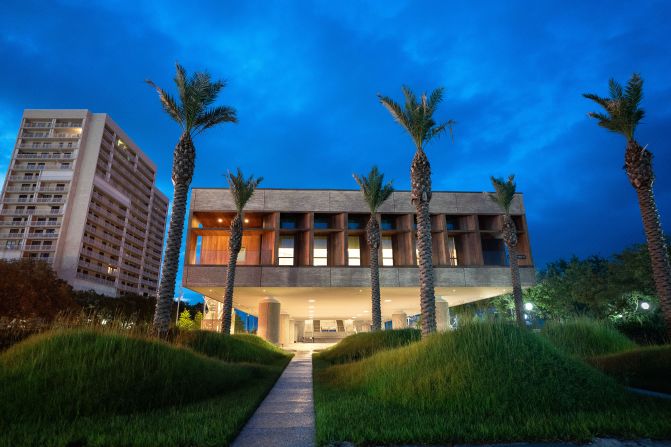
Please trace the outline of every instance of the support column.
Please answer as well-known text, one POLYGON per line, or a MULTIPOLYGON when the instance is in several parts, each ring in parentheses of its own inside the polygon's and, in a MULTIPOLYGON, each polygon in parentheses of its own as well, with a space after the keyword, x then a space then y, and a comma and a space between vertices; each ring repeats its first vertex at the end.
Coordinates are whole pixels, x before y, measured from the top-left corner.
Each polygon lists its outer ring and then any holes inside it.
POLYGON ((288 343, 295 343, 296 341, 296 322, 294 319, 290 319, 289 322, 289 339, 288 343))
POLYGON ((450 318, 449 305, 446 297, 438 296, 435 301, 436 321, 437 331, 442 332, 452 329, 450 322, 450 318))
POLYGON ((395 311, 392 315, 392 329, 402 329, 407 327, 407 315, 404 311, 398 310, 400 311, 395 311))
POLYGON ((288 313, 280 313, 280 326, 279 343, 283 346, 287 346, 290 342, 290 319, 288 313))
POLYGON ((258 322, 258 335, 262 338, 274 344, 278 344, 280 340, 280 303, 275 298, 269 297, 259 301, 258 322))
POLYGON ((305 321, 303 320, 299 320, 301 321, 296 321, 296 333, 295 337, 297 342, 302 342, 305 336, 305 321))

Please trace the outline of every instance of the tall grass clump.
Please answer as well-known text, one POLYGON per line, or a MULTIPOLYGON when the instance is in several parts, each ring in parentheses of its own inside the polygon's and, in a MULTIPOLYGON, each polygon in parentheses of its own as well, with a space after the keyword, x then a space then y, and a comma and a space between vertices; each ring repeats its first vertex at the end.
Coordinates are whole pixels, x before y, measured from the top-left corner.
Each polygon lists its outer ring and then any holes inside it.
POLYGON ((0 421, 8 422, 63 419, 94 415, 126 414, 169 406, 178 406, 234 390, 254 377, 261 377, 266 373, 261 366, 227 364, 163 342, 119 334, 82 329, 52 331, 40 334, 14 346, 0 355, 0 421))
POLYGON ((421 338, 421 332, 416 329, 401 329, 399 330, 368 332, 360 333, 347 337, 332 347, 316 355, 315 358, 330 364, 350 362, 363 359, 383 350, 394 348, 406 345, 419 341, 421 338))
POLYGON ((361 444, 477 443, 498 441, 573 440, 586 441, 597 435, 671 437, 671 403, 641 400, 628 394, 615 381, 578 359, 560 352, 547 341, 530 331, 507 324, 471 323, 451 332, 433 335, 410 345, 383 351, 357 362, 318 367, 315 373, 315 398, 318 443, 348 441, 361 444))
POLYGON ((284 364, 291 355, 281 349, 257 336, 248 334, 238 334, 227 336, 215 332, 205 331, 189 331, 180 333, 176 339, 177 343, 209 357, 217 358, 227 362, 244 362, 271 365, 284 364))
POLYGON ((584 319, 556 323, 549 323, 542 329, 541 334, 557 348, 566 354, 583 358, 587 358, 620 352, 635 348, 637 345, 606 322, 584 319))
POLYGON ((588 360, 594 366, 625 385, 671 394, 671 345, 644 347, 623 352, 595 357, 588 360))

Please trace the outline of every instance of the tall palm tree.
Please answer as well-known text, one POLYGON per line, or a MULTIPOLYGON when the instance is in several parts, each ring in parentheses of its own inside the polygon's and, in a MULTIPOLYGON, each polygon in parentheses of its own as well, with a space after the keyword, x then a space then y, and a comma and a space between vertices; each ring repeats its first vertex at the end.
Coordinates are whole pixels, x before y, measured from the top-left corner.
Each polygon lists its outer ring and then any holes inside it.
POLYGON ((522 310, 523 302, 519 267, 517 257, 517 252, 516 247, 518 242, 516 226, 510 214, 510 209, 516 190, 516 185, 514 181, 514 175, 510 175, 507 180, 500 178, 491 177, 491 182, 496 192, 490 193, 490 197, 494 202, 500 206, 504 213, 503 220, 502 237, 508 249, 509 264, 510 266, 516 317, 518 324, 524 327, 524 323, 522 310))
POLYGON ((193 142, 193 137, 221 123, 237 122, 235 109, 227 106, 212 106, 219 93, 226 86, 224 81, 212 81, 208 72, 197 72, 189 77, 182 65, 176 64, 176 74, 174 80, 180 98, 175 98, 150 80, 145 81, 156 90, 164 110, 180 126, 181 134, 173 153, 172 179, 174 188, 173 203, 168 233, 167 245, 163 260, 154 319, 154 329, 161 335, 165 335, 169 329, 171 307, 173 299, 184 225, 188 192, 195 166, 196 151, 193 142))
POLYGON ((238 168, 236 174, 233 174, 229 171, 226 176, 228 181, 231 194, 234 200, 237 212, 230 225, 229 249, 229 259, 227 269, 226 287, 224 299, 224 306, 222 326, 222 333, 228 335, 231 327, 233 297, 237 259, 242 246, 243 226, 243 210, 246 204, 253 195, 258 185, 263 180, 262 176, 255 179, 252 175, 246 180, 240 168, 238 168))
POLYGON ((415 205, 417 214, 417 243, 419 258, 420 301, 421 308, 422 330, 422 335, 428 335, 436 330, 435 308, 435 297, 432 258, 431 225, 429 210, 429 203, 431 199, 431 171, 429 161, 424 150, 424 146, 433 139, 448 129, 452 132, 452 127, 455 122, 451 120, 438 125, 433 119, 433 115, 438 105, 443 99, 443 87, 436 88, 430 95, 422 94, 420 101, 408 87, 404 86, 402 88, 406 104, 403 108, 392 99, 386 96, 378 95, 380 102, 389 112, 395 121, 408 132, 416 147, 410 170, 411 182, 411 201, 415 205))
POLYGON ((381 330, 381 303, 379 273, 379 250, 381 238, 379 224, 377 218, 377 212, 381 205, 390 197, 394 190, 391 181, 384 185, 384 175, 378 170, 377 166, 373 166, 368 176, 353 174, 353 177, 360 187, 371 214, 367 226, 367 241, 369 246, 370 256, 370 261, 372 316, 372 330, 377 331, 381 330))
POLYGON ((643 96, 643 81, 639 74, 634 73, 624 89, 614 78, 609 81, 609 98, 604 98, 591 93, 582 95, 604 108, 605 113, 591 112, 589 116, 598 120, 598 125, 610 131, 623 135, 627 141, 624 160, 624 169, 632 186, 636 191, 650 255, 654 280, 669 335, 671 335, 671 269, 667 248, 653 191, 654 175, 652 163, 653 155, 646 147, 641 147, 634 137, 635 130, 644 116, 644 110, 639 106, 643 96))

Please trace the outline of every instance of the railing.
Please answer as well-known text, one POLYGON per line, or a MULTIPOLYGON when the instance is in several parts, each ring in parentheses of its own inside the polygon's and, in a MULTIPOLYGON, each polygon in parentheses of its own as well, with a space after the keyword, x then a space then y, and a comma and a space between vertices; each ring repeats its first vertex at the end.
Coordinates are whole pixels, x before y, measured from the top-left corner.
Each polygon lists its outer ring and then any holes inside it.
POLYGON ((60 226, 62 222, 58 221, 33 221, 25 223, 30 226, 60 226))
MULTIPOLYGON (((201 250, 200 255, 196 258, 196 262, 191 265, 227 265, 229 261, 229 250, 201 250)), ((263 263, 261 260, 272 259, 272 250, 246 250, 245 252, 241 251, 238 256, 237 265, 264 265, 269 263, 263 263)))
POLYGON ((26 233, 0 233, 0 239, 23 239, 26 233))
POLYGON ((91 225, 87 223, 85 226, 85 230, 90 233, 94 234, 95 236, 105 240, 115 245, 121 245, 122 241, 112 236, 113 235, 105 234, 101 229, 95 228, 91 225))
POLYGON ((131 245, 127 244, 124 244, 124 251, 130 251, 130 252, 135 254, 141 258, 142 258, 143 254, 143 252, 135 247, 131 245))
POLYGON ((11 175, 9 176, 9 180, 16 181, 36 181, 40 179, 38 175, 30 176, 25 176, 25 174, 23 175, 11 175))
POLYGON ((25 166, 21 165, 16 165, 11 168, 11 170, 18 171, 41 171, 47 169, 51 169, 54 167, 48 167, 44 165, 25 166))
POLYGON ((23 127, 26 128, 47 128, 51 127, 51 122, 26 122, 23 127))
POLYGON ((78 133, 54 133, 52 137, 55 138, 78 138, 82 135, 78 133))
POLYGON ((79 279, 81 279, 106 285, 114 287, 115 286, 115 282, 101 278, 97 278, 93 276, 82 274, 84 273, 77 272, 76 277, 79 279))
POLYGON ((24 251, 36 252, 37 251, 53 251, 57 248, 56 247, 52 245, 25 245, 24 247, 24 251))
POLYGON ((120 264, 120 268, 131 272, 137 273, 138 275, 142 273, 141 272, 140 269, 135 267, 128 264, 120 264))
POLYGON ((86 250, 82 250, 80 254, 82 256, 94 259, 101 261, 118 268, 119 260, 115 260, 110 257, 102 255, 96 252, 86 250))
POLYGON ((120 249, 109 245, 104 245, 100 242, 92 238, 85 235, 83 238, 83 242, 94 247, 101 249, 114 254, 115 256, 119 256, 120 252, 119 254, 120 249))
POLYGON ((30 233, 26 233, 27 238, 30 239, 57 239, 59 235, 58 233, 42 233, 28 232, 30 233))
POLYGON ((5 198, 3 203, 48 203, 61 204, 65 203, 65 198, 5 198))
POLYGON ((18 242, 16 243, 7 243, 3 245, 0 246, 0 250, 5 251, 9 251, 20 250, 23 248, 24 244, 23 242, 18 242))
POLYGON ((104 266, 99 266, 95 264, 82 260, 80 260, 78 264, 79 266, 88 270, 93 271, 107 275, 112 276, 116 276, 117 270, 113 266, 110 272, 110 267, 104 266))
POLYGON ((63 210, 45 210, 32 209, 28 210, 4 210, 0 211, 0 215, 59 215, 63 213, 63 210))
POLYGON ((116 227, 115 225, 108 223, 101 218, 96 217, 90 214, 87 216, 88 220, 92 221, 109 229, 116 232, 117 235, 122 236, 123 234, 123 228, 116 227))
POLYGON ((50 142, 40 142, 22 143, 17 146, 21 149, 46 150, 58 149, 60 150, 71 149, 79 149, 79 141, 70 141, 66 144, 62 145, 50 142))
POLYGON ((23 131, 21 135, 21 138, 45 138, 49 137, 49 132, 41 132, 37 133, 27 132, 23 131))
POLYGON ((67 160, 76 158, 74 154, 18 154, 15 159, 46 159, 63 160, 67 160))
POLYGON ((66 128, 70 127, 81 128, 83 123, 79 122, 56 122, 54 127, 57 128, 66 128))
POLYGON ((18 187, 10 187, 6 188, 5 192, 65 192, 70 189, 67 187, 54 187, 42 186, 38 188, 36 187, 18 187))

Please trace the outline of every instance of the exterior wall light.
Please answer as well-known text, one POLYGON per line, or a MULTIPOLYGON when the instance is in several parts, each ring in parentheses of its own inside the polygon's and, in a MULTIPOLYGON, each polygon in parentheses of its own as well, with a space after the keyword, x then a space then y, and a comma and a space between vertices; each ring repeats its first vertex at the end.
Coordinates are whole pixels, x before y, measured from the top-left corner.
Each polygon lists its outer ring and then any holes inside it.
POLYGON ((535 306, 531 303, 525 303, 524 307, 526 311, 532 311, 534 307, 535 306))

